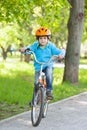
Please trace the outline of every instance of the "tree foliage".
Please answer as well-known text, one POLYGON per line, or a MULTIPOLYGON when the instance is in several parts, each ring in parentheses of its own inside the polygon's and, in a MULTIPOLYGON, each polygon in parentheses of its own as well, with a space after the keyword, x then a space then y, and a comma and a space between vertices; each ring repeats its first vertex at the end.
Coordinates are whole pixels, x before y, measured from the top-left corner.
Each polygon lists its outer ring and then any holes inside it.
POLYGON ((50 28, 52 31, 52 33, 56 40, 53 41, 56 42, 56 45, 58 41, 64 42, 62 41, 66 40, 67 28, 66 30, 67 26, 68 12, 67 8, 69 8, 69 5, 67 1, 65 0, 58 0, 60 1, 54 0, 49 1, 47 0, 37 0, 39 1, 33 0, 10 0, 1 0, 0 5, 0 20, 3 21, 9 22, 13 22, 17 21, 21 28, 23 28, 29 32, 29 35, 33 34, 37 27, 41 26, 45 26, 50 28), (62 32, 64 33, 61 33, 62 32))
MULTIPOLYGON (((51 1, 45 0, 37 0, 39 1, 33 0, 1 0, 0 3, 0 21, 6 21, 6 23, 15 22, 13 23, 17 22, 19 26, 20 24, 21 31, 27 30, 27 34, 30 36, 31 35, 30 42, 31 42, 33 38, 31 34, 34 33, 37 27, 41 26, 45 26, 50 28, 52 32, 53 38, 54 36, 53 41, 57 44, 62 43, 67 40, 67 23, 70 5, 69 5, 68 1, 64 0, 49 0, 51 1)), ((84 42, 86 38, 87 26, 87 20, 85 19, 84 33, 83 40, 84 42)), ((87 1, 85 0, 85 17, 87 17, 87 1)))

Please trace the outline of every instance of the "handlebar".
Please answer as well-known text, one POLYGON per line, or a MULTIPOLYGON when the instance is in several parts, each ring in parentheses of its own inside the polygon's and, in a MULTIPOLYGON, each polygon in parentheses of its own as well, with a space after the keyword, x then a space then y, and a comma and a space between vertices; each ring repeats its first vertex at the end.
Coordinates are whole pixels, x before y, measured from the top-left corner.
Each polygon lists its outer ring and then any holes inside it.
POLYGON ((58 55, 54 55, 46 62, 42 62, 38 61, 34 52, 32 51, 25 51, 25 54, 33 54, 35 60, 38 64, 43 65, 48 64, 53 58, 54 57, 58 57, 58 55))

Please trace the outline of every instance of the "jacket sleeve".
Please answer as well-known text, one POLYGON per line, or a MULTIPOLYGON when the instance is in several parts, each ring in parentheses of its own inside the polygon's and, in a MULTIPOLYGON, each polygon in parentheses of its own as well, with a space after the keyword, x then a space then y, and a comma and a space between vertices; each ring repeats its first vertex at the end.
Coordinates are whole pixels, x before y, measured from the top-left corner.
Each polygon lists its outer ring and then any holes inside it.
POLYGON ((56 47, 53 43, 51 47, 52 55, 63 55, 61 56, 65 57, 65 51, 56 47))
POLYGON ((24 49, 29 49, 34 52, 35 51, 37 46, 37 42, 34 42, 32 45, 24 47, 26 48, 24 49))

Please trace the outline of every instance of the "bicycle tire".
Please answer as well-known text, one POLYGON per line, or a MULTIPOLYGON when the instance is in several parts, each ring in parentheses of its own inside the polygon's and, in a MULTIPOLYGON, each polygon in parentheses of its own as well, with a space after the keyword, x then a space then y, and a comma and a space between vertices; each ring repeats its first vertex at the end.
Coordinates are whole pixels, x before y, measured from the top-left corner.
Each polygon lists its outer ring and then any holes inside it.
POLYGON ((45 93, 44 98, 44 106, 43 113, 42 117, 45 118, 47 116, 48 106, 48 101, 45 93))
POLYGON ((43 111, 44 107, 44 91, 42 87, 39 87, 39 88, 34 96, 33 103, 31 111, 31 117, 32 125, 34 126, 38 126, 39 125, 42 118, 43 111), (38 109, 39 107, 39 111, 38 109), (38 110, 38 111, 37 112, 37 110, 38 110))

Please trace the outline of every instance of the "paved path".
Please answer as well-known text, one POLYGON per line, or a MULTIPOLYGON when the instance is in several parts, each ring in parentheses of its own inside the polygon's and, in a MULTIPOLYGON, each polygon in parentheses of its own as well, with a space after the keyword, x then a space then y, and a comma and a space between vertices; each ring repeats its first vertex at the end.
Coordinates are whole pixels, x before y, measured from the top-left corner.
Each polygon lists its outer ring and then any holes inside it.
MULTIPOLYGON (((9 62, 15 62, 13 63, 18 62, 21 60, 19 59, 18 58, 14 60, 14 58, 7 58, 6 61, 9 62)), ((65 66, 64 63, 55 63, 54 61, 54 67, 63 68, 65 66)), ((87 69, 87 64, 81 64, 80 63, 79 68, 87 69)), ((3 60, 1 56, 0 58, 0 62, 4 61, 3 60)), ((31 63, 33 63, 32 60, 31 63)))
POLYGON ((57 102, 49 105, 49 109, 47 117, 43 119, 38 127, 33 127, 31 123, 30 116, 30 111, 21 114, 8 119, 4 120, 0 122, 0 130, 87 130, 87 92, 68 98, 57 102))
MULTIPOLYGON (((61 68, 65 66, 63 63, 54 63, 54 67, 56 67, 61 68)), ((82 69, 87 69, 87 64, 80 64, 79 67, 80 69, 84 68, 82 69)))

